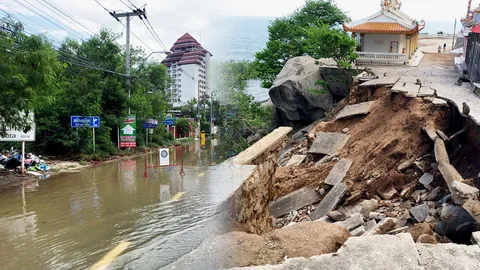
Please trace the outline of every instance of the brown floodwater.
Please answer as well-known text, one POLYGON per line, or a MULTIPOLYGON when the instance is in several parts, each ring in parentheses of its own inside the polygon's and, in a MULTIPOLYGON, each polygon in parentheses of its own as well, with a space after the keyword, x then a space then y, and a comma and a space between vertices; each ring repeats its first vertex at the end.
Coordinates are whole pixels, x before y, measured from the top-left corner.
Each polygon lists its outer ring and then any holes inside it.
MULTIPOLYGON (((238 177, 239 172, 226 165, 216 165, 226 159, 225 151, 222 147, 210 142, 204 147, 192 142, 184 146, 185 177, 180 175, 180 167, 170 167, 148 170, 149 178, 144 178, 144 156, 130 160, 115 162, 84 170, 78 173, 57 176, 37 183, 12 187, 0 193, 0 247, 1 269, 89 269, 121 243, 128 243, 128 247, 108 264, 111 269, 158 269, 167 265, 198 246, 209 234, 218 229, 217 209, 238 184, 242 177, 238 177)), ((175 163, 182 159, 178 153, 172 155, 175 163)), ((156 163, 150 158, 149 165, 156 163)))

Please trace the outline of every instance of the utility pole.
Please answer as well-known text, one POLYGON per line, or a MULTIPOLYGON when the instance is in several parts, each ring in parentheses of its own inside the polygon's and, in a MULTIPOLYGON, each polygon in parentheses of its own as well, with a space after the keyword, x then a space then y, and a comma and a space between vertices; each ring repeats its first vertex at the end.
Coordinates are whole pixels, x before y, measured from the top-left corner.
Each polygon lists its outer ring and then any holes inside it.
MULTIPOLYGON (((143 10, 139 9, 137 9, 132 12, 116 13, 115 11, 111 12, 110 11, 111 16, 115 18, 116 20, 120 22, 120 18, 126 18, 126 67, 127 83, 126 85, 129 101, 131 97, 130 86, 131 81, 130 72, 130 25, 131 19, 132 17, 136 17, 138 16, 142 21, 144 17, 147 20, 146 13, 145 7, 143 10)), ((129 106, 128 113, 129 115, 131 112, 129 106)))
POLYGON ((454 50, 455 43, 456 39, 456 31, 457 19, 455 19, 454 29, 453 36, 452 46, 452 50, 454 50))

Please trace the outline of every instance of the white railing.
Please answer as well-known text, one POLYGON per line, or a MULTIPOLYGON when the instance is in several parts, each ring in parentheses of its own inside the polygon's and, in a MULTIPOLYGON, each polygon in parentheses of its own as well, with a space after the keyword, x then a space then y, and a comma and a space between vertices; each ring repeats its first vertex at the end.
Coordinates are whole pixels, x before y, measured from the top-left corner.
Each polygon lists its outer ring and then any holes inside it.
POLYGON ((374 63, 372 62, 389 63, 399 63, 406 64, 407 60, 407 56, 406 54, 396 53, 383 53, 361 52, 357 52, 359 56, 357 60, 357 62, 367 62, 374 63))

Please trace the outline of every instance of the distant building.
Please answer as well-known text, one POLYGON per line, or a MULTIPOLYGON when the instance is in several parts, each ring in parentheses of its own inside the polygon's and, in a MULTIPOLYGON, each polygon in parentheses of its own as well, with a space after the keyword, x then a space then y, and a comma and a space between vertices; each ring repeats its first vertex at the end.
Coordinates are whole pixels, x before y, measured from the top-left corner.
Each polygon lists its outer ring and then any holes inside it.
POLYGON ((352 38, 356 38, 360 34, 360 49, 358 61, 399 62, 406 63, 410 57, 414 54, 418 47, 419 32, 425 27, 425 22, 420 23, 416 20, 410 17, 401 11, 401 3, 397 0, 381 0, 381 10, 373 15, 361 20, 347 24, 343 24, 344 31, 352 32, 352 38))
POLYGON ((197 99, 205 95, 211 95, 210 84, 210 59, 213 55, 201 46, 190 34, 186 33, 176 41, 171 49, 171 53, 161 62, 168 68, 168 72, 172 80, 172 85, 169 90, 171 98, 170 101, 174 107, 178 107, 184 105, 193 98, 197 99))

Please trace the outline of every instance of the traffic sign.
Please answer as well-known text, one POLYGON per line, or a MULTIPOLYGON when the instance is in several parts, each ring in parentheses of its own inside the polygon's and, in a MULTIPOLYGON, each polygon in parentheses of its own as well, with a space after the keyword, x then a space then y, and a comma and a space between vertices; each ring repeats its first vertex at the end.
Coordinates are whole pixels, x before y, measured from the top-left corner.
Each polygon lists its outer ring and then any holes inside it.
POLYGON ((173 126, 174 124, 174 119, 165 119, 163 122, 164 125, 173 126))
POLYGON ((123 124, 120 130, 120 147, 127 148, 135 148, 136 146, 136 116, 134 115, 128 115, 125 119, 123 124))
POLYGON ((149 129, 158 128, 158 120, 152 119, 147 119, 143 126, 145 128, 149 129))
POLYGON ((93 128, 99 128, 100 126, 100 117, 98 116, 87 116, 89 117, 81 116, 71 116, 71 127, 74 128, 88 127, 93 128))

